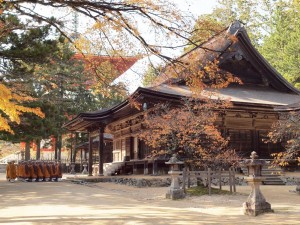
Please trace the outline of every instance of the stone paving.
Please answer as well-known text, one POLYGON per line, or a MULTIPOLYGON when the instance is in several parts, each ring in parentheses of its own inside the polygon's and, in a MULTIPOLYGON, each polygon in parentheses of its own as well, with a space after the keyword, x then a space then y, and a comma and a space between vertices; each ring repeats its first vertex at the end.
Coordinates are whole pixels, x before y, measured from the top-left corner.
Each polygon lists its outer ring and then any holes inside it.
POLYGON ((242 203, 246 201, 247 197, 250 192, 250 188, 246 186, 238 186, 236 195, 219 195, 196 197, 189 197, 185 199, 173 201, 165 199, 166 187, 148 188, 139 188, 111 183, 91 183, 77 184, 65 181, 59 182, 24 183, 20 182, 10 183, 5 180, 3 175, 0 175, 0 224, 73 224, 183 224, 280 224, 300 224, 300 195, 293 192, 296 186, 262 186, 261 190, 266 198, 271 204, 275 212, 252 217, 242 215, 241 211, 242 203))

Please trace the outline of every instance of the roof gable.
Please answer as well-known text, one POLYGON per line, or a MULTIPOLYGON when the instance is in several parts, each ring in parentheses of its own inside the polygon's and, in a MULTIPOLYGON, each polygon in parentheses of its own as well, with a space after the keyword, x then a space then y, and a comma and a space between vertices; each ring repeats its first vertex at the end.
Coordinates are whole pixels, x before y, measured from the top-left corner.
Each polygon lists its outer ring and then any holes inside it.
MULTIPOLYGON (((252 44, 245 29, 239 21, 235 21, 225 30, 216 35, 201 45, 193 49, 187 53, 181 56, 178 60, 188 63, 191 60, 197 60, 205 65, 209 61, 213 61, 214 59, 218 59, 220 68, 231 73, 242 81, 243 85, 252 85, 263 86, 274 89, 279 92, 287 93, 300 94, 300 92, 284 79, 264 58, 255 48, 252 44)), ((163 79, 158 83, 164 83, 169 80, 168 73, 172 68, 167 69, 162 75, 163 79)), ((184 75, 179 75, 179 78, 184 79, 184 75)))
POLYGON ((252 84, 256 85, 269 87, 274 89, 280 92, 291 93, 299 94, 299 91, 295 88, 282 77, 282 75, 278 73, 255 48, 252 44, 246 31, 244 27, 237 21, 230 26, 227 32, 234 33, 232 34, 238 41, 234 41, 231 45, 224 53, 219 56, 220 60, 220 68, 230 72, 241 79, 244 85, 252 84), (233 25, 239 23, 240 25, 233 25), (234 26, 235 30, 231 27, 234 26))

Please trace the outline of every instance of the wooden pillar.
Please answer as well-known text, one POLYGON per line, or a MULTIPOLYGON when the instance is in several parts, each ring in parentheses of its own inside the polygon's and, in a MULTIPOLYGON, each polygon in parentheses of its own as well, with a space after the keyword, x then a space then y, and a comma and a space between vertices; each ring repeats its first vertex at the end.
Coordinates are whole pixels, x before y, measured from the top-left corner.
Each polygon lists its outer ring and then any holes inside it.
POLYGON ((157 174, 158 176, 158 170, 157 172, 158 168, 158 164, 157 160, 153 160, 153 173, 152 174, 156 176, 157 174))
POLYGON ((133 174, 137 174, 137 165, 134 161, 133 164, 133 174))
POLYGON ((138 159, 138 138, 136 137, 134 137, 133 143, 134 141, 133 145, 134 157, 134 159, 138 159))
MULTIPOLYGON (((83 160, 82 158, 84 157, 82 157, 83 153, 82 149, 80 149, 80 171, 84 170, 83 169, 83 164, 82 166, 83 160)), ((75 163, 75 162, 74 161, 74 163, 75 163)))
POLYGON ((93 167, 93 147, 92 149, 93 139, 90 131, 89 134, 89 151, 88 166, 88 176, 92 176, 93 169, 92 165, 93 167))
POLYGON ((83 153, 84 157, 84 161, 87 161, 87 150, 89 149, 84 149, 84 155, 83 153))
POLYGON ((99 143, 98 147, 99 159, 99 175, 102 176, 104 171, 103 172, 104 154, 104 129, 102 126, 99 130, 99 143))
POLYGON ((259 137, 258 137, 259 135, 257 130, 255 130, 257 129, 253 130, 253 151, 256 151, 257 152, 259 156, 261 156, 261 152, 258 148, 259 137))
MULTIPOLYGON (((74 162, 73 161, 73 143, 71 143, 70 148, 70 163, 74 162)), ((75 146, 74 147, 75 149, 75 146)))
POLYGON ((134 159, 135 154, 134 153, 134 137, 130 137, 130 159, 134 159))
POLYGON ((147 175, 148 173, 148 161, 145 161, 144 164, 144 174, 147 175))

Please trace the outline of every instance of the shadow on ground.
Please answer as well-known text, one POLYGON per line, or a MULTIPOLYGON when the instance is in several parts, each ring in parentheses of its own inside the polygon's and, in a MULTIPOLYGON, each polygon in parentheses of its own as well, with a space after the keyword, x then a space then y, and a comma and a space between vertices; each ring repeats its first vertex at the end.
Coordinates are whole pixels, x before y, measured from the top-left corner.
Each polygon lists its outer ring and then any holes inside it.
POLYGON ((242 215, 240 210, 242 204, 246 199, 247 187, 241 190, 242 194, 223 196, 208 196, 187 198, 183 200, 174 201, 165 199, 164 195, 166 188, 159 189, 143 188, 129 188, 121 185, 113 184, 81 185, 68 182, 30 183, 25 183, 21 182, 11 183, 1 180, 0 183, 0 223, 11 224, 108 224, 228 224, 299 224, 300 218, 300 196, 287 190, 292 188, 283 187, 263 188, 266 198, 271 204, 276 213, 266 214, 256 217, 250 217, 242 215), (157 194, 157 198, 149 197, 157 194), (136 197, 141 195, 145 196, 144 198, 136 197))

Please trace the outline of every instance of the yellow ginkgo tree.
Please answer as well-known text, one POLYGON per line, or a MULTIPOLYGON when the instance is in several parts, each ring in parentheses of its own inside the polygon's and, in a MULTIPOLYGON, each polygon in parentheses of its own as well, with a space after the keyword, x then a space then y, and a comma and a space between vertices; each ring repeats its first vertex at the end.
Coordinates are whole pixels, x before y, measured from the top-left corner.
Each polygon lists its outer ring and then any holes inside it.
POLYGON ((21 120, 20 121, 20 116, 24 113, 33 113, 40 117, 44 118, 44 114, 41 112, 40 108, 34 108, 26 107, 21 105, 23 101, 31 100, 27 97, 23 97, 19 95, 12 93, 12 92, 9 88, 2 84, 0 84, 0 131, 6 131, 12 133, 14 131, 10 128, 9 121, 18 123, 19 124, 21 120))

